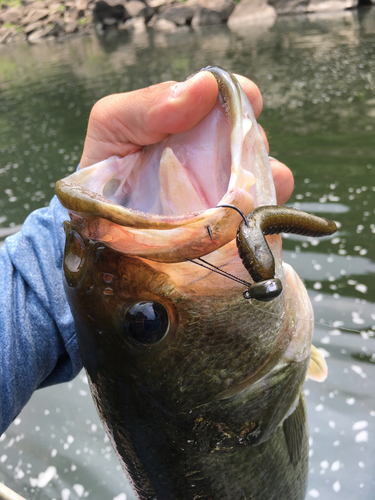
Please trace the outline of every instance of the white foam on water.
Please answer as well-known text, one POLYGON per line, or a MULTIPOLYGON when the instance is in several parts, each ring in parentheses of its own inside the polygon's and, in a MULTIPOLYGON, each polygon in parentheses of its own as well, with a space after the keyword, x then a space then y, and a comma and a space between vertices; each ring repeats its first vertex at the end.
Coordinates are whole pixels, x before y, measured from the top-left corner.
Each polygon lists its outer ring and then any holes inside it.
POLYGON ((360 432, 355 436, 355 442, 358 443, 367 442, 368 440, 368 431, 364 430, 360 432))
POLYGON ((339 492, 341 488, 341 485, 339 481, 336 481, 333 485, 333 489, 335 492, 339 492))
POLYGON ((362 430, 368 427, 368 422, 365 420, 361 420, 363 421, 358 421, 353 424, 352 429, 357 431, 362 430))
POLYGON ((319 491, 314 488, 312 489, 308 492, 308 495, 313 498, 319 498, 320 494, 319 495, 319 491))
POLYGON ((338 460, 334 462, 333 462, 331 466, 331 471, 337 471, 341 468, 341 464, 339 460, 338 460))
POLYGON ((351 365, 351 369, 357 374, 363 378, 367 378, 367 376, 365 372, 364 374, 362 367, 358 365, 351 365))
POLYGON ((43 488, 55 477, 57 473, 57 469, 53 466, 49 466, 46 470, 47 471, 41 472, 38 476, 38 478, 30 478, 30 483, 32 487, 36 487, 43 488))
POLYGON ((75 491, 78 496, 78 497, 82 497, 84 493, 84 486, 80 484, 74 484, 73 486, 73 490, 75 491))
POLYGON ((61 492, 61 499, 64 500, 69 500, 70 496, 70 490, 66 488, 64 488, 61 492))
POLYGON ((124 493, 120 493, 120 494, 113 498, 113 500, 127 500, 127 495, 124 493))

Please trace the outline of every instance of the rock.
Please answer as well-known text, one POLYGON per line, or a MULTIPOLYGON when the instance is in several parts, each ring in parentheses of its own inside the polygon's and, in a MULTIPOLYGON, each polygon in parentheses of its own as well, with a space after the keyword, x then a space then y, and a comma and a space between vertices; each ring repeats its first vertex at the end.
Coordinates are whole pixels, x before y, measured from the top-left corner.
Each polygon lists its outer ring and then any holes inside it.
POLYGON ((181 26, 188 24, 191 24, 195 11, 194 8, 182 4, 176 5, 168 6, 159 13, 159 18, 165 19, 174 22, 176 25, 181 26))
POLYGON ((166 19, 160 18, 159 19, 156 15, 150 22, 148 26, 152 27, 156 30, 158 30, 170 33, 175 33, 177 30, 176 24, 173 22, 166 19))
POLYGON ((53 14, 60 13, 64 12, 65 8, 65 5, 59 2, 54 1, 54 2, 49 5, 48 8, 51 15, 53 14))
POLYGON ((21 24, 23 25, 27 25, 46 18, 49 14, 49 10, 47 9, 35 9, 37 10, 30 11, 30 13, 22 20, 21 24))
POLYGON ((204 25, 210 25, 219 24, 227 21, 228 18, 235 8, 235 4, 233 0, 221 0, 217 1, 213 0, 199 0, 196 4, 196 11, 192 23, 193 26, 204 25))
POLYGON ((5 9, 0 15, 0 22, 4 23, 5 24, 14 24, 18 22, 21 17, 23 13, 23 8, 19 7, 15 7, 17 8, 13 8, 5 9))
POLYGON ((29 43, 34 44, 38 43, 41 41, 42 41, 44 34, 44 28, 40 28, 40 29, 34 31, 29 35, 27 39, 29 43))
POLYGON ((93 16, 96 23, 109 26, 112 25, 125 22, 130 17, 127 12, 124 6, 121 3, 113 4, 116 3, 110 0, 105 1, 103 0, 99 0, 95 5, 93 12, 93 16), (112 3, 113 5, 109 5, 112 3))
POLYGON ((135 0, 131 0, 126 3, 126 9, 128 13, 131 18, 142 16, 144 12, 145 12, 147 7, 143 2, 135 0))
POLYGON ((74 33, 78 31, 78 23, 75 19, 64 26, 64 30, 66 34, 70 34, 74 33))
POLYGON ((37 21, 33 23, 31 23, 25 27, 24 32, 27 36, 28 35, 34 31, 41 29, 44 25, 45 24, 41 21, 37 21))
POLYGON ((64 21, 67 25, 68 24, 72 22, 75 21, 85 13, 83 11, 79 11, 76 7, 72 7, 65 10, 63 17, 64 17, 64 21))
POLYGON ((166 5, 173 4, 175 3, 175 0, 148 0, 147 4, 151 7, 157 10, 162 7, 166 5))
POLYGON ((311 0, 307 6, 306 12, 310 13, 311 12, 319 12, 339 10, 344 10, 358 6, 358 0, 311 0))
POLYGON ((5 43, 11 38, 12 34, 13 33, 9 30, 5 28, 4 30, 0 29, 0 44, 5 43))
POLYGON ((276 12, 281 15, 297 13, 295 14, 301 14, 306 12, 307 6, 310 0, 269 0, 268 4, 275 8, 276 12))
POLYGON ((64 31, 64 24, 61 22, 57 22, 55 23, 48 23, 48 24, 44 29, 44 37, 55 37, 64 32, 65 31, 66 33, 66 28, 64 31))
POLYGON ((146 31, 147 30, 145 20, 143 17, 132 17, 132 18, 128 20, 123 24, 119 25, 119 29, 123 30, 132 29, 136 32, 138 33, 142 33, 146 31))
POLYGON ((78 10, 86 10, 88 8, 90 1, 91 0, 79 0, 75 2, 75 4, 78 10))
POLYGON ((63 21, 63 13, 61 12, 56 12, 52 14, 48 17, 48 22, 54 23, 58 21, 64 22, 63 21))
POLYGON ((230 28, 238 25, 254 24, 260 22, 273 22, 277 16, 276 9, 268 4, 267 0, 242 0, 235 8, 228 20, 228 25, 230 28))

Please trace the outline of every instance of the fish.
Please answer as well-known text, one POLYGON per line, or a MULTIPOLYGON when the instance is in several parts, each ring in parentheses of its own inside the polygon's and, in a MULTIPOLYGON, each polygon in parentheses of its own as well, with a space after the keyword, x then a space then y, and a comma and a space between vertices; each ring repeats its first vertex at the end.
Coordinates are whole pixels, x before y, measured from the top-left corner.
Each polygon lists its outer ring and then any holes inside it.
POLYGON ((66 241, 63 262, 65 289, 75 323, 80 352, 98 414, 138 499, 148 500, 229 500, 301 500, 305 498, 308 470, 308 426, 302 386, 307 376, 322 382, 328 373, 322 354, 311 345, 313 330, 313 311, 306 289, 292 267, 282 261, 281 231, 323 235, 334 232, 336 224, 286 207, 278 207, 268 154, 250 103, 234 75, 212 65, 200 71, 211 71, 218 83, 218 100, 212 111, 193 128, 122 158, 114 157, 78 171, 56 183, 56 195, 68 211, 70 220, 65 222, 66 241))

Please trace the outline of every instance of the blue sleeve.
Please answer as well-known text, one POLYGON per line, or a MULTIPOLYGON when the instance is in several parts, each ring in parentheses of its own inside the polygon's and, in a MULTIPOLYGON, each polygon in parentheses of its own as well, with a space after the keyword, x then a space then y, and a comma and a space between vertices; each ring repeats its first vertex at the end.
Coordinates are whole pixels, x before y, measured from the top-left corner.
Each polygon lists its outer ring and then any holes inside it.
POLYGON ((27 402, 35 389, 70 380, 81 370, 82 364, 80 359, 73 320, 63 287, 62 263, 65 239, 63 221, 68 219, 68 213, 54 196, 49 207, 35 211, 26 220, 20 232, 6 239, 5 243, 0 249, 0 434, 5 430, 27 402))

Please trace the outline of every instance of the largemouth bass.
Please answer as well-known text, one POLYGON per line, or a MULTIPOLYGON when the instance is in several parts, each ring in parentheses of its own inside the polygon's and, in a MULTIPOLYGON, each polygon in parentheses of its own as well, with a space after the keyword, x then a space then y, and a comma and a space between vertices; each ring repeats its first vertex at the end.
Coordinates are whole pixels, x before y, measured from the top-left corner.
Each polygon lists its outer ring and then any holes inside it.
POLYGON ((191 130, 171 136, 159 143, 123 158, 115 157, 77 172, 56 184, 56 194, 69 212, 71 221, 66 223, 66 243, 64 261, 66 291, 75 321, 81 355, 101 421, 139 498, 166 500, 191 500, 204 499, 301 500, 305 497, 308 467, 308 432, 302 387, 307 374, 318 380, 325 379, 326 365, 316 349, 311 357, 313 312, 306 290, 293 269, 282 261, 280 233, 284 230, 306 234, 331 234, 335 224, 278 207, 267 152, 250 104, 234 76, 216 67, 208 67, 218 81, 219 98, 212 112, 191 130))

